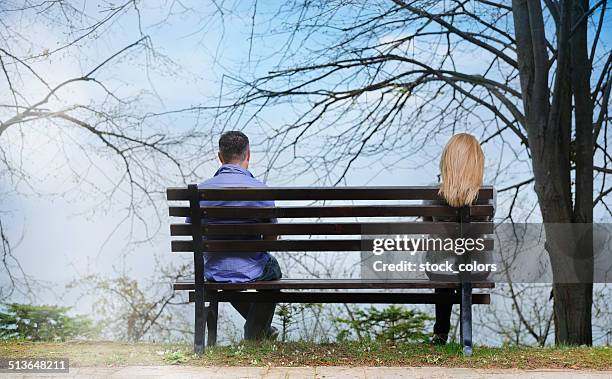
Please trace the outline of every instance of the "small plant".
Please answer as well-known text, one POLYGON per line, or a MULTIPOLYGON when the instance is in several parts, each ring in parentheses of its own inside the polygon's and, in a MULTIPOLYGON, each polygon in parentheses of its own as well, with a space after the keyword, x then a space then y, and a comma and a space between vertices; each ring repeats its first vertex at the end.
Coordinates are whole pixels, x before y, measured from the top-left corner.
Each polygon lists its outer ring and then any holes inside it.
POLYGON ((92 338, 96 331, 92 326, 92 321, 82 315, 70 316, 66 314, 70 309, 69 307, 63 307, 47 305, 39 306, 27 304, 22 304, 13 303, 5 305, 5 311, 0 313, 0 339, 21 339, 35 341, 62 341, 79 338, 92 338))
POLYGON ((347 340, 353 338, 363 341, 374 340, 396 343, 409 342, 421 342, 426 340, 428 336, 425 332, 425 323, 433 318, 422 312, 416 311, 403 307, 392 305, 383 309, 372 307, 365 309, 358 309, 352 313, 352 317, 348 319, 340 318, 335 319, 334 322, 340 325, 341 330, 336 337, 340 341, 347 340))
POLYGON ((184 352, 178 351, 172 351, 165 354, 164 360, 168 363, 174 365, 184 363, 188 361, 188 357, 187 356, 184 352))

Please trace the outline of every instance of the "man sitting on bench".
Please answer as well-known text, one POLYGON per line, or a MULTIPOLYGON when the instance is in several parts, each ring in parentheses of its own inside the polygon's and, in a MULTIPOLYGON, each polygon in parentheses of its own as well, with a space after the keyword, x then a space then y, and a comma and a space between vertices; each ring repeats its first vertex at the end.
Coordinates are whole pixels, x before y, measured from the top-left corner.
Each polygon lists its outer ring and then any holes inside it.
MULTIPOLYGON (((212 253, 204 254, 205 266, 205 277, 207 281, 236 283, 267 280, 277 280, 281 278, 282 274, 277 260, 267 252, 250 252, 248 253, 212 253)), ((249 141, 247 136, 239 131, 227 131, 220 137, 218 157, 222 165, 211 178, 199 184, 198 188, 241 187, 266 187, 263 183, 256 179, 248 170, 250 155, 249 141)), ((232 306, 245 318, 244 331, 244 338, 249 340, 267 338, 274 339, 278 336, 278 332, 271 324, 276 305, 275 303, 249 303, 231 302, 232 306)), ((200 206, 236 206, 265 207, 274 206, 274 201, 209 201, 205 200, 200 202, 200 206)), ((276 239, 278 236, 256 236, 233 235, 229 236, 209 236, 210 240, 237 239, 242 240, 276 239)), ((202 223, 213 223, 236 224, 261 222, 263 220, 251 219, 209 219, 203 218, 202 223)))

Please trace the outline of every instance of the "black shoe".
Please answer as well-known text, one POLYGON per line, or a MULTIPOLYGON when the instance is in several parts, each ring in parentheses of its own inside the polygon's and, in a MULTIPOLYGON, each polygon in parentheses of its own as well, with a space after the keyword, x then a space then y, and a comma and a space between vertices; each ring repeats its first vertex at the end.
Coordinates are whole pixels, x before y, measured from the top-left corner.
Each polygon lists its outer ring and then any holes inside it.
POLYGON ((448 335, 446 334, 434 334, 431 339, 430 342, 431 345, 437 346, 441 346, 446 345, 448 339, 448 335))

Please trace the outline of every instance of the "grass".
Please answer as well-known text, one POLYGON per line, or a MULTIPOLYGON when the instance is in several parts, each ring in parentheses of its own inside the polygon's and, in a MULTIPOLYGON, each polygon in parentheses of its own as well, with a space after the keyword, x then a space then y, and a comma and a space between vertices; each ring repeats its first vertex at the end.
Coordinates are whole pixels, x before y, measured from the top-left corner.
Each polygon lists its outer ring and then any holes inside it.
POLYGON ((83 366, 109 367, 137 365, 168 365, 173 364, 199 366, 438 366, 451 367, 532 369, 553 368, 604 370, 612 370, 612 349, 608 347, 566 347, 546 348, 524 347, 503 347, 499 348, 476 346, 473 357, 463 357, 460 345, 452 344, 442 347, 434 347, 424 344, 413 344, 397 345, 378 343, 363 343, 351 342, 316 344, 304 342, 278 343, 267 342, 259 343, 249 343, 211 348, 202 356, 193 355, 191 345, 181 344, 128 343, 112 342, 70 342, 58 343, 15 341, 0 341, 0 358, 53 358, 68 357, 72 367, 83 366))

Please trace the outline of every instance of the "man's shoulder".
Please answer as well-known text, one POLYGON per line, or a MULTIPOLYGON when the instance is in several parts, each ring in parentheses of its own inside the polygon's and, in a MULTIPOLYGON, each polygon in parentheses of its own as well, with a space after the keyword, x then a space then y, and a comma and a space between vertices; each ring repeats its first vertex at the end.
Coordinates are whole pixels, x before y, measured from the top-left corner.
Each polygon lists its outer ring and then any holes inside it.
POLYGON ((267 185, 254 177, 246 176, 236 177, 228 180, 227 178, 216 176, 210 178, 205 180, 198 184, 198 188, 212 188, 235 187, 267 187, 267 185))
POLYGON ((261 181, 257 179, 254 177, 250 177, 249 180, 253 187, 267 187, 267 185, 261 181))
POLYGON ((198 184, 198 188, 203 188, 216 187, 220 186, 216 183, 215 177, 213 177, 203 181, 198 184))

